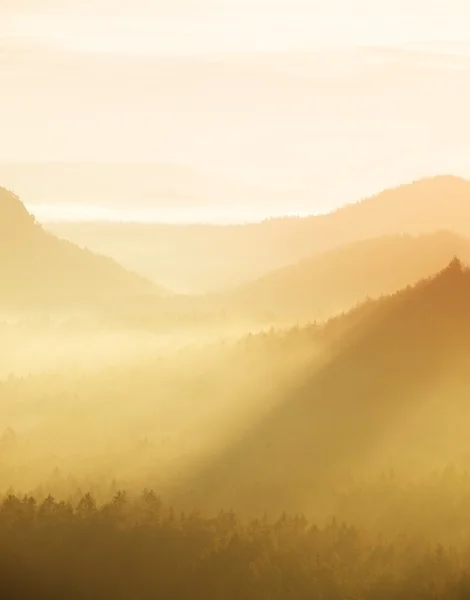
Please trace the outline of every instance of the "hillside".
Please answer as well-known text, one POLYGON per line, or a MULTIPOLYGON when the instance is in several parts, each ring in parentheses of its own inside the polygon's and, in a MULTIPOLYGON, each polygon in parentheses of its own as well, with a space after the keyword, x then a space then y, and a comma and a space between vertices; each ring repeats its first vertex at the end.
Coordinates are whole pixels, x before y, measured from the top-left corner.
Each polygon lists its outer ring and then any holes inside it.
POLYGON ((273 271, 254 281, 211 298, 212 302, 233 313, 260 319, 284 321, 323 319, 350 308, 369 297, 373 298, 392 293, 441 269, 457 254, 465 262, 470 263, 470 240, 448 232, 437 232, 418 236, 404 235, 384 236, 346 244, 332 250, 320 253, 290 266, 273 271))
POLYGON ((402 472, 416 473, 457 460, 468 461, 470 450, 466 426, 470 417, 470 308, 470 272, 456 259, 436 276, 396 294, 368 304, 339 319, 343 335, 336 337, 323 364, 313 363, 289 390, 283 392, 281 402, 210 462, 192 481, 193 501, 212 508, 228 505, 248 511, 293 509, 303 511, 308 510, 311 502, 319 503, 323 500, 328 511, 331 486, 346 487, 353 472, 356 477, 392 467, 402 472))
POLYGON ((292 264, 319 252, 323 252, 341 245, 374 237, 406 233, 414 235, 446 229, 462 235, 470 235, 470 181, 450 176, 439 176, 418 181, 382 192, 376 195, 328 214, 302 218, 274 219, 254 224, 225 226, 195 225, 182 226, 174 225, 122 223, 50 223, 50 230, 67 239, 114 257, 123 264, 178 292, 193 293, 215 292, 244 283, 262 276, 268 271, 292 264))
POLYGON ((0 264, 1 302, 4 307, 37 306, 74 306, 78 308, 97 301, 108 301, 120 298, 153 294, 157 293, 157 287, 142 277, 126 270, 111 258, 104 257, 60 239, 45 231, 28 212, 18 197, 4 188, 0 188, 0 264))

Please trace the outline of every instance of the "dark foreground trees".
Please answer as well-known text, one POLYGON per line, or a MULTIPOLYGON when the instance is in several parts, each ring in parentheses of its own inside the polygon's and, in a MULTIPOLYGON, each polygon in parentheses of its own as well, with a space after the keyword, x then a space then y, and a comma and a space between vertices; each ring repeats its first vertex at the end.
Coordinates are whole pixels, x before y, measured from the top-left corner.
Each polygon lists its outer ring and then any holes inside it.
POLYGON ((216 518, 203 518, 198 514, 179 514, 164 505, 154 493, 145 491, 140 498, 130 501, 125 492, 118 492, 112 501, 99 507, 88 493, 75 506, 49 497, 39 503, 32 497, 5 496, 0 508, 0 598, 115 599, 143 600, 148 598, 221 600, 306 599, 341 600, 464 599, 470 597, 470 547, 460 545, 457 549, 430 545, 425 539, 411 536, 382 540, 333 520, 321 529, 308 523, 304 517, 282 515, 277 521, 271 522, 264 518, 242 523, 233 512, 221 512, 216 518))

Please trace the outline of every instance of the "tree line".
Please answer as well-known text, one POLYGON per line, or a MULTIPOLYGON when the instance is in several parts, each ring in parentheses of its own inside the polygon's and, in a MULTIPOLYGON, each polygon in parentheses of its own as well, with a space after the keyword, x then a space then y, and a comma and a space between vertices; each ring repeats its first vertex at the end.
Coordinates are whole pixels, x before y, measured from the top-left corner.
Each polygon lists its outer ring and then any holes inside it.
POLYGON ((320 526, 309 523, 303 515, 283 515, 271 521, 265 516, 243 521, 232 511, 222 511, 216 516, 203 516, 197 512, 182 513, 165 504, 153 491, 145 490, 140 496, 131 498, 125 491, 118 491, 111 500, 99 505, 90 493, 85 493, 76 504, 48 496, 40 501, 31 496, 5 495, 0 505, 0 594, 2 598, 134 599, 161 598, 258 600, 265 599, 383 600, 422 599, 462 600, 470 596, 470 540, 456 546, 433 544, 424 536, 406 535, 381 537, 333 519, 320 526))

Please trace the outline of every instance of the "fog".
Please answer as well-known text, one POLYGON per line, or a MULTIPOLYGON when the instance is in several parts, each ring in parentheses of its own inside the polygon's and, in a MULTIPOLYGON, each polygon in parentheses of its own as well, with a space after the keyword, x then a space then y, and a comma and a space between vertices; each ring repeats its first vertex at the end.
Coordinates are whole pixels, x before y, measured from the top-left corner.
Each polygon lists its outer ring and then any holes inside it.
POLYGON ((138 0, 134 2, 0 0, 0 581, 1 599, 96 600, 467 600, 470 596, 470 188, 468 157, 470 88, 469 11, 462 1, 337 0, 327 3, 294 1, 138 0))
MULTIPOLYGON (((295 598, 277 582, 279 570, 311 595, 334 585, 341 600, 357 588, 380 600, 383 586, 407 592, 435 580, 433 568, 426 567, 430 551, 440 569, 444 598, 456 598, 468 576, 463 560, 469 547, 468 480, 470 449, 467 436, 470 350, 470 271, 455 255, 468 256, 466 180, 449 177, 419 181, 323 216, 240 226, 234 230, 215 226, 201 230, 222 240, 229 230, 233 260, 249 283, 240 285, 228 266, 224 277, 232 284, 219 293, 180 294, 111 260, 52 235, 26 212, 19 198, 3 189, 3 243, 19 252, 3 252, 1 264, 3 287, 0 334, 0 527, 3 531, 0 568, 7 597, 30 597, 33 593, 82 598, 133 597, 142 576, 149 581, 139 594, 143 599, 170 590, 177 597, 212 588, 219 572, 223 589, 236 598, 241 588, 254 600, 254 589, 275 587, 277 598, 295 598), (290 262, 273 240, 280 232, 293 254, 310 250, 311 256, 249 282, 249 268, 262 269, 263 260, 290 262), (84 543, 109 557, 112 576, 101 558, 82 557, 63 549, 84 543), (454 206, 447 223, 459 225, 460 234, 435 229, 445 224, 439 199, 444 189, 447 207, 454 206), (321 563, 334 574, 334 583, 317 579, 321 563), (138 572, 117 565, 139 555, 138 572), (241 262, 258 246, 265 246, 265 256, 241 262), (236 586, 229 573, 237 564, 242 570, 236 586), (427 207, 426 219, 416 219, 416 207, 427 207), (304 563, 305 578, 295 571, 299 556, 304 563), (165 574, 154 580, 150 574, 156 564, 165 574), (211 561, 228 559, 226 567, 216 567, 211 561), (23 593, 26 572, 32 589, 23 593)), ((163 228, 172 247, 190 250, 195 228, 163 228)), ((201 246, 208 278, 217 281, 217 258, 209 244, 201 246)), ((179 272, 180 282, 189 287, 191 268, 179 272)))

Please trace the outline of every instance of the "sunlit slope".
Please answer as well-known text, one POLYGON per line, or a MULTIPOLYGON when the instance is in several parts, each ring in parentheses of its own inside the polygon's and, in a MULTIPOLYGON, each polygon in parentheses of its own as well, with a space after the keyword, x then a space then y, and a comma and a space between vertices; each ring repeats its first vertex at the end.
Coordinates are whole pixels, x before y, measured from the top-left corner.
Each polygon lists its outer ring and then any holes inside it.
POLYGON ((389 297, 365 305, 331 323, 331 356, 320 370, 313 364, 284 395, 283 402, 255 424, 248 432, 215 458, 194 480, 192 489, 198 501, 212 507, 224 505, 239 506, 246 510, 307 509, 313 498, 328 494, 329 485, 347 484, 349 476, 392 467, 412 471, 435 466, 450 460, 464 459, 470 452, 467 428, 470 416, 470 273, 456 260, 436 276, 389 297))
POLYGON ((50 223, 49 228, 60 236, 115 258, 125 265, 176 291, 185 292, 211 292, 238 285, 259 277, 271 270, 294 263, 315 253, 335 248, 340 245, 373 237, 403 233, 416 234, 447 229, 463 235, 470 235, 470 182, 454 176, 439 176, 418 181, 382 192, 355 204, 348 205, 330 214, 301 218, 272 219, 261 223, 229 226, 195 225, 191 226, 121 223, 50 223))
POLYGON ((69 242, 61 240, 44 230, 27 211, 18 197, 4 188, 0 188, 0 261, 1 301, 3 305, 9 307, 48 304, 81 306, 81 302, 87 303, 91 301, 156 293, 158 288, 142 277, 126 270, 112 259, 92 253, 69 242))
POLYGON ((466 262, 470 262, 470 240, 449 232, 437 232, 418 236, 404 235, 391 235, 350 243, 303 260, 294 265, 275 270, 252 282, 212 298, 215 305, 223 306, 227 310, 256 318, 289 320, 306 319, 323 319, 350 308, 368 297, 374 298, 392 293, 409 284, 441 270, 456 254, 466 262))

